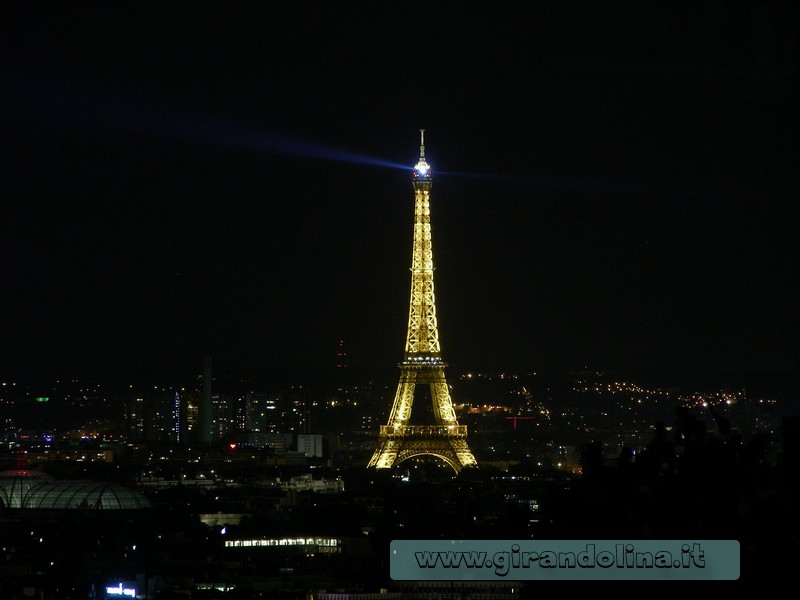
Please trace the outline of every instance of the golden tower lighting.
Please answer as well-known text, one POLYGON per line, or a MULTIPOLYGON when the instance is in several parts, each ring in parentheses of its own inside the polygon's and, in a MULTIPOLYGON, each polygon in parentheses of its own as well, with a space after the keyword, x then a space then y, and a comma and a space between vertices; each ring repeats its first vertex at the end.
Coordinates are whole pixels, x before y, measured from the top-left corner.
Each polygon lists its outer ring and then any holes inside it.
POLYGON ((477 463, 467 444, 467 427, 458 424, 445 375, 446 363, 442 360, 436 313, 433 275, 434 271, 430 215, 430 191, 432 184, 431 166, 425 161, 424 130, 421 130, 420 158, 414 168, 412 181, 415 197, 415 206, 411 274, 411 287, 408 329, 404 359, 399 365, 401 375, 387 425, 380 427, 378 446, 368 464, 369 468, 384 469, 391 468, 408 459, 419 456, 434 456, 446 462, 457 473, 466 467, 477 467, 477 463), (434 424, 410 424, 416 384, 429 386, 434 418, 434 424))

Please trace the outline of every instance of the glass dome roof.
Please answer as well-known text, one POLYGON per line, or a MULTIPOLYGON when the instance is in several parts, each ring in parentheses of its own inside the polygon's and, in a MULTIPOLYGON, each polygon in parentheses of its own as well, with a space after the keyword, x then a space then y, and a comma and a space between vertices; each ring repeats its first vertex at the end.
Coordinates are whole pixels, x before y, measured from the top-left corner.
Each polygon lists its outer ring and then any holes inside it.
POLYGON ((16 470, 0 472, 0 507, 8 509, 45 509, 56 510, 73 509, 96 510, 141 509, 152 507, 150 501, 141 494, 120 484, 88 481, 57 480, 43 473, 30 474, 20 474, 16 470))

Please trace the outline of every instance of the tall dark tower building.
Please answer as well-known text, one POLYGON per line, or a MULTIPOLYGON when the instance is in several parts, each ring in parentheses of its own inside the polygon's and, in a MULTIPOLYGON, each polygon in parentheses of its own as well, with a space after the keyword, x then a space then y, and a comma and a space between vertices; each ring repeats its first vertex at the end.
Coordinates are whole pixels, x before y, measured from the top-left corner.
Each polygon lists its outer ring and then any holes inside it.
POLYGON ((202 381, 203 388, 199 410, 200 424, 199 441, 205 443, 211 443, 212 439, 213 421, 212 382, 212 361, 210 356, 206 355, 204 358, 204 365, 202 381))
POLYGON ((411 291, 407 337, 404 359, 399 365, 401 372, 396 394, 387 425, 381 426, 378 446, 367 466, 379 469, 390 468, 412 457, 428 455, 442 459, 458 473, 465 467, 477 467, 477 463, 467 444, 467 427, 458 424, 445 376, 446 363, 442 361, 435 304, 430 208, 431 169, 425 159, 424 130, 421 130, 420 158, 414 168, 412 182, 415 195, 415 211, 411 273, 411 291), (417 384, 428 386, 433 410, 433 423, 411 425, 411 414, 417 384))

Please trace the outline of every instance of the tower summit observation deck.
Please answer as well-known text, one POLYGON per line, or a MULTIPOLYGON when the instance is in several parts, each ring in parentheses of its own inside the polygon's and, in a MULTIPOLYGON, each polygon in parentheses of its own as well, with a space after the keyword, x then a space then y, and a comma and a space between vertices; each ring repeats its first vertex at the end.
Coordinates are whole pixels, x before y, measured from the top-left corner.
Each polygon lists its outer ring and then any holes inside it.
POLYGON ((435 303, 433 258, 430 213, 430 192, 432 184, 432 169, 425 159, 424 130, 421 130, 420 157, 413 170, 412 181, 415 198, 415 205, 411 273, 411 289, 407 336, 403 361, 399 365, 400 379, 387 425, 381 426, 378 445, 368 464, 369 468, 384 469, 393 467, 408 459, 419 456, 433 456, 442 459, 457 473, 466 467, 477 467, 477 463, 467 444, 467 427, 458 424, 445 375, 446 363, 442 360, 435 303), (411 424, 411 416, 417 384, 429 386, 433 412, 433 423, 411 424))

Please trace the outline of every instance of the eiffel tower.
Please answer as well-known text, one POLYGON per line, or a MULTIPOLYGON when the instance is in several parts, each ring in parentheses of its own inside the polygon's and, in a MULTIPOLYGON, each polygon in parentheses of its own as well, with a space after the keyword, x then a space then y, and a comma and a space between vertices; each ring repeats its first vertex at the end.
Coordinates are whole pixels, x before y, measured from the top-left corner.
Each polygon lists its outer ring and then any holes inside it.
POLYGON ((420 157, 414 168, 412 181, 415 194, 415 212, 411 276, 411 291, 407 338, 404 359, 399 365, 401 375, 387 425, 380 427, 378 446, 368 464, 368 468, 384 469, 393 467, 412 457, 429 455, 440 458, 458 473, 465 467, 477 467, 477 463, 467 444, 467 426, 458 424, 445 376, 446 363, 442 361, 435 304, 430 214, 430 191, 432 184, 431 168, 425 160, 424 141, 424 130, 420 130, 421 136, 420 157), (410 424, 413 403, 417 384, 429 386, 435 424, 415 425, 410 424))

